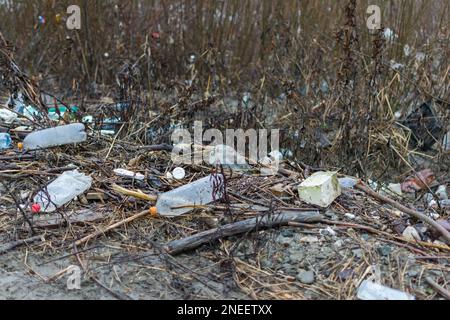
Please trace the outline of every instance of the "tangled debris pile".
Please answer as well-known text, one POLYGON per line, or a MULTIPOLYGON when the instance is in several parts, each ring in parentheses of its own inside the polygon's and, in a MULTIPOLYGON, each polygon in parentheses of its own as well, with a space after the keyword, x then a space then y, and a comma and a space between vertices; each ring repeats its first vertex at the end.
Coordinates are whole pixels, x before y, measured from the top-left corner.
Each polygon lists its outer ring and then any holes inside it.
MULTIPOLYGON (((205 148, 212 160, 206 164, 193 164, 176 167, 171 156, 173 145, 137 143, 120 134, 125 122, 111 115, 100 115, 99 125, 93 125, 95 117, 82 117, 73 106, 55 104, 53 112, 38 90, 10 60, 17 95, 9 100, 13 107, 1 110, 0 163, 0 288, 0 298, 82 298, 97 297, 125 299, 160 298, 361 299, 430 299, 449 298, 450 266, 450 208, 447 191, 449 180, 435 177, 430 170, 420 171, 399 184, 367 181, 310 167, 294 161, 284 160, 281 152, 275 149, 258 163, 246 163, 233 166, 223 162, 241 157, 236 151, 223 146, 205 148), (81 290, 69 293, 64 280, 76 265, 82 270, 81 290), (11 283, 25 284, 21 292, 11 283)), ((114 108, 125 109, 133 106, 119 103, 114 108)))
MULTIPOLYGON (((444 185, 434 186, 434 179, 424 179, 428 172, 407 179, 400 189, 420 194, 427 190, 434 205, 422 206, 415 198, 381 191, 377 193, 356 179, 342 176, 338 181, 336 173, 316 173, 308 177, 310 169, 288 161, 282 161, 278 172, 272 175, 260 175, 264 165, 254 165, 242 172, 212 166, 184 165, 185 176, 177 174, 170 157, 170 145, 140 146, 101 136, 88 129, 81 139, 66 141, 77 145, 59 146, 47 139, 48 144, 29 148, 29 141, 46 131, 34 131, 23 140, 20 135, 12 133, 13 147, 2 149, 0 159, 1 191, 0 195, 1 249, 0 265, 2 269, 19 272, 20 266, 49 285, 63 287, 64 281, 59 280, 68 272, 67 266, 79 263, 84 272, 82 287, 100 283, 102 288, 118 298, 201 297, 240 297, 289 299, 300 298, 388 298, 398 291, 379 292, 383 285, 406 292, 404 296, 425 299, 437 298, 448 294, 450 237, 448 197, 444 185), (156 201, 164 201, 164 205, 155 204, 158 210, 151 210, 156 201), (368 279, 374 281, 374 287, 366 284, 368 279), (11 267, 10 259, 15 260, 16 268, 11 267), (376 293, 363 293, 373 287, 376 293), (200 180, 200 189, 192 189, 200 180), (431 192, 438 186, 440 193, 431 192)), ((79 292, 81 297, 96 291, 91 288, 79 292)), ((16 297, 14 293, 0 292, 1 297, 16 297)), ((55 135, 51 138, 62 142, 66 135, 55 135)), ((64 125, 49 130, 63 129, 64 125)))

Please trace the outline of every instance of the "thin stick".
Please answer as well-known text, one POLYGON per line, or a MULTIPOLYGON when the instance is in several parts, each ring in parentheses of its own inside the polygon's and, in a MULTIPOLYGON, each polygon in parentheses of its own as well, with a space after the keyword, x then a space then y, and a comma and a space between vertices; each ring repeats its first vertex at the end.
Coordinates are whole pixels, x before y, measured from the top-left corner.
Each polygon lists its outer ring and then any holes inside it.
POLYGON ((450 291, 447 290, 441 286, 432 279, 430 277, 426 277, 425 279, 428 283, 431 286, 443 296, 448 300, 450 300, 450 291))
POLYGON ((151 213, 147 210, 146 210, 142 212, 118 222, 111 225, 105 228, 106 229, 99 230, 75 242, 75 245, 80 245, 109 231, 123 225, 150 214, 151 213))
POLYGON ((374 191, 370 188, 365 185, 360 181, 354 187, 358 189, 379 200, 389 204, 403 212, 408 214, 428 224, 440 232, 447 242, 450 243, 450 233, 442 226, 432 219, 421 213, 413 209, 411 209, 399 203, 394 200, 380 194, 374 191))

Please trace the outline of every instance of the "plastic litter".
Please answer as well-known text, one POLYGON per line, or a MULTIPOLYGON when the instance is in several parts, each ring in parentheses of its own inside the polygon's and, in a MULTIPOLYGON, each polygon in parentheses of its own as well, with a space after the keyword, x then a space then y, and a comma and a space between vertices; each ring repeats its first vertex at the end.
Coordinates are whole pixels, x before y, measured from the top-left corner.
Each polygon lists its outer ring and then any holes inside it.
POLYGON ((172 172, 172 176, 177 180, 183 180, 186 174, 184 169, 180 167, 176 167, 172 172))
POLYGON ((184 214, 193 210, 195 205, 206 205, 222 197, 222 190, 219 189, 214 195, 214 184, 223 182, 224 178, 220 173, 214 176, 210 175, 208 176, 160 195, 158 197, 156 205, 157 213, 162 216, 178 216, 184 214))
POLYGON ((353 188, 358 182, 358 180, 354 178, 350 177, 344 177, 342 178, 338 178, 339 184, 342 188, 353 188))
POLYGON ((307 179, 301 183, 298 189, 300 199, 310 204, 316 205, 324 208, 329 206, 341 193, 341 188, 337 176, 337 172, 316 172, 307 179))
POLYGON ((415 297, 407 293, 381 285, 371 281, 364 280, 359 287, 357 293, 357 297, 362 300, 415 300, 415 297))
POLYGON ((0 133, 0 149, 6 149, 10 147, 12 141, 10 135, 7 133, 0 133))
POLYGON ((15 113, 5 108, 1 108, 0 111, 0 120, 8 124, 13 123, 18 117, 19 116, 15 113))
POLYGON ((84 125, 80 123, 76 123, 63 126, 37 131, 31 133, 25 138, 23 142, 23 146, 25 150, 32 150, 43 149, 63 145, 77 143, 85 141, 87 138, 84 125))
POLYGON ((34 198, 34 203, 40 205, 41 211, 47 213, 52 212, 85 192, 91 187, 92 181, 91 177, 77 171, 76 169, 71 171, 67 171, 62 174, 55 180, 48 185, 45 190, 39 191, 34 198))
POLYGON ((121 169, 119 168, 113 170, 116 175, 123 177, 139 180, 144 180, 145 178, 145 176, 139 173, 136 173, 125 169, 121 169))

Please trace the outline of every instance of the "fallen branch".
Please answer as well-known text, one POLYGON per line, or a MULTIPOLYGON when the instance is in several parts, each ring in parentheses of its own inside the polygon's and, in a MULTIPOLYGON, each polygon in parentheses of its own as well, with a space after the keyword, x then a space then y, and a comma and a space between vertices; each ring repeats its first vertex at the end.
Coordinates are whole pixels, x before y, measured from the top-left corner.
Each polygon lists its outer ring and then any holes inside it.
POLYGON ((360 181, 354 187, 381 201, 385 202, 401 211, 410 215, 433 227, 435 229, 440 232, 447 242, 450 243, 450 234, 445 228, 429 217, 413 209, 407 207, 399 203, 394 200, 380 194, 374 191, 370 188, 365 185, 360 181))
POLYGON ((195 249, 203 244, 213 242, 219 239, 242 233, 248 232, 260 228, 269 228, 288 224, 290 222, 299 222, 312 223, 319 222, 324 218, 317 211, 303 212, 293 212, 283 211, 285 212, 270 216, 266 215, 266 216, 249 219, 225 225, 221 227, 208 230, 196 234, 182 239, 172 241, 166 244, 164 248, 170 254, 175 255, 185 251, 195 249))
POLYGON ((26 244, 32 243, 41 240, 39 241, 44 241, 43 238, 43 236, 39 235, 41 236, 35 236, 30 238, 14 241, 7 243, 1 246, 0 247, 0 254, 3 254, 14 249, 19 246, 26 244))
POLYGON ((137 219, 151 214, 149 210, 146 210, 142 212, 118 222, 111 225, 105 228, 106 229, 99 230, 83 238, 76 241, 75 244, 76 246, 80 245, 109 231, 123 225, 133 221, 137 219))

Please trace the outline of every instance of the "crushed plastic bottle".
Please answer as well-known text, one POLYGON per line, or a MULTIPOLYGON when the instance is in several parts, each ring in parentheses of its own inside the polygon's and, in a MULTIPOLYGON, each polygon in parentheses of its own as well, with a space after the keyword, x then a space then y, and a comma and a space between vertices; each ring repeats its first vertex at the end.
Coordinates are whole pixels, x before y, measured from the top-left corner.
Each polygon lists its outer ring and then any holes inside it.
POLYGON ((41 212, 49 213, 54 211, 88 190, 91 186, 92 182, 92 178, 82 173, 78 172, 78 170, 73 170, 71 171, 67 171, 62 174, 55 180, 48 185, 45 190, 39 191, 34 198, 34 203, 39 205, 41 209, 41 212))
POLYGON ((12 123, 17 119, 18 115, 8 109, 4 108, 0 108, 0 120, 3 121, 8 124, 12 123))
POLYGON ((210 175, 183 186, 162 194, 158 196, 156 207, 158 214, 162 216, 178 216, 193 210, 193 205, 203 205, 211 203, 222 196, 221 190, 214 195, 213 192, 215 183, 223 183, 224 177, 220 174, 213 176, 210 175))
POLYGON ((11 140, 12 142, 10 135, 7 133, 0 133, 0 149, 6 149, 10 147, 11 145, 11 140))
POLYGON ((366 280, 364 280, 358 289, 357 293, 357 297, 362 300, 415 300, 415 297, 407 293, 394 289, 390 288, 374 282, 366 280))
POLYGON ((32 150, 43 149, 51 147, 69 144, 82 142, 87 139, 87 135, 85 131, 85 126, 80 123, 75 123, 68 125, 37 131, 31 133, 25 138, 23 142, 23 146, 25 150, 32 150))

